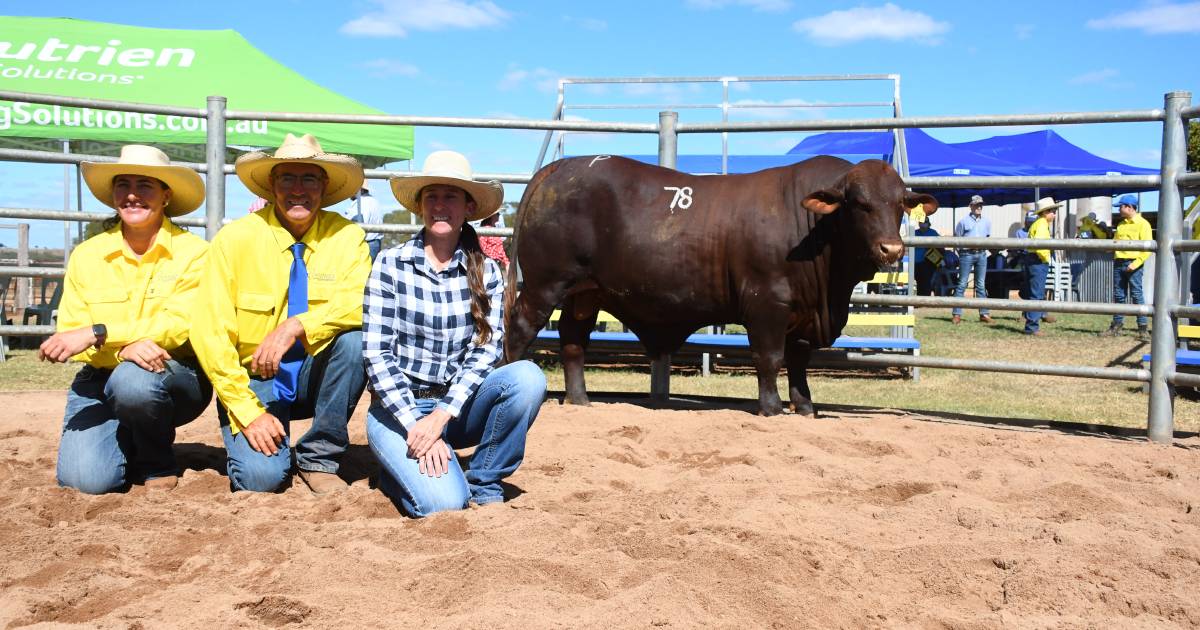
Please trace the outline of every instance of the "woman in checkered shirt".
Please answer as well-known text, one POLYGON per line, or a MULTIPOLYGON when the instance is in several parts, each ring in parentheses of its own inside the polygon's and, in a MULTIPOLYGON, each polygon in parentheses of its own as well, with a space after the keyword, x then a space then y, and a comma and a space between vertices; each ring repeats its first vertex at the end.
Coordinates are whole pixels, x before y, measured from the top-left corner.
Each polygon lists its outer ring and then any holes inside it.
POLYGON ((501 358, 503 273, 495 261, 483 256, 475 230, 465 223, 495 214, 504 196, 499 182, 475 182, 467 158, 453 151, 437 151, 426 159, 421 176, 392 178, 392 191, 401 204, 424 220, 424 230, 404 244, 379 254, 365 290, 363 329, 364 357, 373 397, 367 420, 368 444, 381 464, 380 489, 412 517, 503 501, 501 480, 512 474, 523 460, 526 436, 545 396, 545 377, 538 367, 527 360, 496 367, 501 358), (451 449, 476 447, 464 473, 451 449))

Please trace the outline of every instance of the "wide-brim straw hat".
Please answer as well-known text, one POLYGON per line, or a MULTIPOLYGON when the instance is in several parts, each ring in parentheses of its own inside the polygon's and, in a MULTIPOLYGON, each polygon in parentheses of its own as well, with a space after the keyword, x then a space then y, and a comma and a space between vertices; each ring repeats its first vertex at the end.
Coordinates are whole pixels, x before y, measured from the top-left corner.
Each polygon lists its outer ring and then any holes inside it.
POLYGON ((190 213, 205 202, 205 184, 199 174, 189 168, 171 164, 168 156, 158 148, 145 145, 132 144, 123 146, 117 162, 81 162, 82 178, 94 196, 101 202, 116 209, 113 198, 113 178, 119 175, 132 175, 152 177, 161 181, 171 190, 171 198, 163 211, 166 216, 175 217, 190 213))
POLYGON ((1036 214, 1040 215, 1047 211, 1056 210, 1063 206, 1063 202, 1057 202, 1051 197, 1044 197, 1037 202, 1035 209, 1036 214))
POLYGON ((239 178, 250 191, 266 200, 274 200, 275 196, 270 179, 271 170, 277 165, 282 163, 301 164, 313 164, 324 169, 328 179, 321 202, 321 208, 330 206, 348 198, 360 190, 364 181, 363 169, 359 161, 350 156, 324 152, 316 138, 308 133, 298 138, 289 132, 272 156, 262 151, 247 152, 236 160, 235 169, 239 178))
POLYGON ((477 181, 473 179, 473 171, 467 158, 458 152, 442 150, 431 153, 424 162, 421 174, 413 176, 397 176, 390 179, 391 189, 397 200, 408 210, 419 217, 422 213, 418 196, 421 189, 427 186, 439 184, 451 185, 462 189, 469 193, 476 205, 476 211, 465 218, 466 221, 477 221, 496 213, 503 202, 503 188, 499 181, 477 181))

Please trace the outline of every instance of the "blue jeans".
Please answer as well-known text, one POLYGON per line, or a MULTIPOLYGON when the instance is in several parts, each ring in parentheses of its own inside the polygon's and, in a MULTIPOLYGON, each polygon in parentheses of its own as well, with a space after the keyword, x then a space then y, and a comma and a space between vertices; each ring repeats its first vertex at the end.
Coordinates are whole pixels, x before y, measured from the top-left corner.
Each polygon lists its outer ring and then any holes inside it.
MULTIPOLYGON (((367 434, 369 446, 381 465, 379 488, 409 515, 418 518, 440 511, 464 509, 468 503, 485 504, 504 500, 499 481, 513 474, 523 460, 527 433, 545 397, 546 380, 541 370, 530 361, 519 361, 498 368, 488 376, 464 406, 459 417, 450 421, 443 432, 443 440, 454 449, 476 446, 465 474, 455 457, 451 456, 448 473, 440 477, 426 476, 419 471, 418 461, 408 455, 406 430, 380 402, 373 402, 367 417, 367 434)), ((422 417, 433 411, 439 401, 435 399, 417 399, 417 413, 422 417)))
POLYGON ((282 489, 290 479, 292 450, 295 451, 297 468, 307 471, 338 473, 340 456, 349 448, 348 421, 365 388, 366 378, 362 362, 361 330, 340 333, 318 356, 306 355, 299 373, 296 400, 290 403, 276 399, 273 379, 250 376, 250 389, 271 414, 283 424, 287 436, 275 455, 268 456, 253 449, 242 433, 233 434, 229 425, 228 411, 218 402, 218 416, 227 456, 227 470, 233 490, 272 492, 282 489), (290 420, 314 418, 310 429, 300 440, 293 450, 290 446, 290 420))
MULTIPOLYGON (((1020 295, 1021 299, 1034 300, 1045 300, 1046 281, 1049 270, 1049 264, 1041 261, 1036 257, 1037 262, 1029 262, 1036 259, 1032 256, 1025 263, 1025 281, 1022 285, 1020 295)), ((1024 332, 1031 333, 1038 331, 1040 320, 1044 317, 1044 312, 1024 312, 1025 322, 1024 332)))
MULTIPOLYGON (((1134 304, 1143 305, 1144 301, 1142 282, 1144 266, 1140 266, 1136 269, 1131 271, 1128 269, 1133 259, 1114 259, 1113 284, 1113 302, 1119 304, 1126 303, 1127 294, 1131 295, 1134 304)), ((1135 319, 1139 328, 1146 328, 1148 324, 1148 318, 1142 314, 1135 319)), ((1113 315, 1112 324, 1123 324, 1124 316, 1120 315, 1113 315)))
POLYGON ((381 250, 382 239, 376 239, 374 240, 367 240, 366 242, 369 248, 369 254, 371 262, 374 262, 381 250))
POLYGON ((178 470, 173 451, 176 428, 193 420, 201 414, 211 401, 212 387, 193 359, 170 359, 163 373, 150 372, 131 362, 123 362, 113 369, 101 369, 86 365, 79 370, 68 392, 56 474, 59 485, 74 488, 89 494, 99 494, 116 490, 126 485, 135 474, 147 479, 176 475, 178 470))
MULTIPOLYGON (((958 284, 955 293, 955 297, 964 298, 969 276, 973 270, 975 276, 974 280, 975 294, 976 298, 987 299, 986 283, 987 261, 987 251, 970 252, 962 251, 960 255, 958 284)), ((961 316, 964 309, 957 307, 952 310, 952 314, 961 316)), ((981 308, 978 313, 982 316, 990 313, 989 309, 981 308)))

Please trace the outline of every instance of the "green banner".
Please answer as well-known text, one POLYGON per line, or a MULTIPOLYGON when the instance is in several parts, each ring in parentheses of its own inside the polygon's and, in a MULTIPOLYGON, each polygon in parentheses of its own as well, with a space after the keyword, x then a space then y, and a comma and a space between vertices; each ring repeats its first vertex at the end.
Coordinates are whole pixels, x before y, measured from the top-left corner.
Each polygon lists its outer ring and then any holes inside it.
MULTIPOLYGON (((235 31, 154 29, 61 18, 0 17, 0 90, 200 108, 207 107, 207 96, 226 96, 228 109, 261 111, 366 114, 384 113, 328 91, 260 52, 235 31)), ((207 122, 204 118, 113 111, 0 101, 0 137, 13 137, 153 143, 205 144, 207 122)), ((378 162, 412 159, 413 152, 413 127, 264 121, 227 121, 227 144, 255 147, 278 147, 286 133, 313 133, 327 151, 380 158, 378 162)))

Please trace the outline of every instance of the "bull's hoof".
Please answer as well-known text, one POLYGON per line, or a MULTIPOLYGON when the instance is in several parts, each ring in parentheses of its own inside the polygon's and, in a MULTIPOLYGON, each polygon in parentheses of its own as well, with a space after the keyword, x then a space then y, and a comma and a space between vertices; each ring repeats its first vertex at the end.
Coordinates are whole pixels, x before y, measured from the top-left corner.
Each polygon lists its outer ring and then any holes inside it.
POLYGON ((760 416, 768 417, 783 414, 783 409, 782 404, 775 404, 777 405, 765 406, 761 406, 759 412, 760 416))
POLYGON ((803 403, 798 405, 795 403, 790 403, 789 406, 790 410, 795 414, 803 417, 807 419, 815 419, 816 413, 815 407, 811 403, 803 403))

